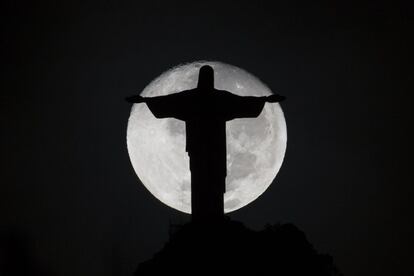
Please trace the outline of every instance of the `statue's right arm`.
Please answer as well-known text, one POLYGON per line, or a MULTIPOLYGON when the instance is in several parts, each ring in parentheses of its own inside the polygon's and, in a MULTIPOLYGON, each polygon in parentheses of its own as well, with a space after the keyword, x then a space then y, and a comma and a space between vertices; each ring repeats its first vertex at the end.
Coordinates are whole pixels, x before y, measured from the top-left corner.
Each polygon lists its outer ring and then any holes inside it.
POLYGON ((181 99, 183 94, 181 93, 174 93, 176 94, 171 94, 159 96, 151 97, 143 97, 139 95, 129 96, 131 97, 126 97, 125 100, 130 103, 149 103, 167 101, 177 100, 181 99))
POLYGON ((130 96, 125 98, 126 101, 130 103, 139 103, 146 102, 147 99, 139 95, 134 95, 136 96, 130 96))
POLYGON ((184 107, 186 103, 185 96, 187 94, 183 94, 183 92, 172 94, 151 97, 143 97, 139 95, 128 97, 126 99, 127 102, 132 103, 145 103, 149 109, 156 118, 169 118, 169 117, 178 119, 185 120, 186 114, 186 108, 184 107))

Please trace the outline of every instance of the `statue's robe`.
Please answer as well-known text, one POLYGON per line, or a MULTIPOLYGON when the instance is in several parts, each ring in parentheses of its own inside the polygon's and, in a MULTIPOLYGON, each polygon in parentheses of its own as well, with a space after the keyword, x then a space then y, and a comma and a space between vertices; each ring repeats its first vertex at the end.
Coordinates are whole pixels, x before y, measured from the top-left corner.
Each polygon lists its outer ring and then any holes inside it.
POLYGON ((223 196, 225 192, 225 179, 227 174, 226 127, 226 122, 238 118, 250 118, 259 116, 265 103, 265 97, 238 96, 226 91, 213 89, 207 90, 197 88, 173 94, 149 98, 145 98, 147 105, 156 118, 175 118, 186 122, 186 149, 190 160, 191 182, 191 203, 193 220, 222 218, 224 212, 223 196))

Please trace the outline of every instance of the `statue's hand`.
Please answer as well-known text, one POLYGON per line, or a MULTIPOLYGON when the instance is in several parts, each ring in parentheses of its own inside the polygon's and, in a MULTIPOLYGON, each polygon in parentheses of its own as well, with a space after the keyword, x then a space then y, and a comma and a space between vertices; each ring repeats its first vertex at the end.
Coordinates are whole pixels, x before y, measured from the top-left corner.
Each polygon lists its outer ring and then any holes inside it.
POLYGON ((135 95, 135 96, 126 97, 125 100, 130 103, 140 103, 145 102, 145 98, 143 98, 143 97, 139 95, 135 95))
POLYGON ((276 94, 274 94, 266 97, 266 101, 269 102, 273 103, 276 102, 280 102, 286 99, 286 97, 276 94))

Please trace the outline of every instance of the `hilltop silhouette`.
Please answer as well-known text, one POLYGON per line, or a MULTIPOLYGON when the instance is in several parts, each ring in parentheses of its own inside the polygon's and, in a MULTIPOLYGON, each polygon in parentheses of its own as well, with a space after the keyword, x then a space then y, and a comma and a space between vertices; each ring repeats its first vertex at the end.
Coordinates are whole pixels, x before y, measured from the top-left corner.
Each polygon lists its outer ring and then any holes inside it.
POLYGON ((307 240, 304 233, 292 224, 283 224, 267 225, 262 231, 252 231, 239 222, 224 219, 221 223, 207 224, 192 222, 181 226, 171 235, 169 240, 162 249, 150 259, 138 265, 135 275, 157 275, 163 273, 182 275, 211 275, 231 273, 235 275, 316 275, 327 276, 342 275, 335 266, 332 257, 326 254, 319 254, 307 240))

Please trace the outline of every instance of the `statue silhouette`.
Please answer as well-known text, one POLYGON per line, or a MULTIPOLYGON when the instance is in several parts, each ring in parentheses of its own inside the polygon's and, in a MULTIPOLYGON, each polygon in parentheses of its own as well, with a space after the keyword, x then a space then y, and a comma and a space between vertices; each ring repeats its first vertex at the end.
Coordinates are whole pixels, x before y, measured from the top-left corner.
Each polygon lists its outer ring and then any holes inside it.
POLYGON ((192 217, 193 221, 218 220, 224 217, 224 205, 225 181, 227 173, 226 156, 226 122, 238 118, 251 118, 259 116, 266 102, 279 102, 285 99, 282 95, 274 95, 261 97, 245 96, 239 96, 223 90, 214 89, 214 71, 212 66, 201 66, 199 73, 198 84, 196 88, 169 95, 145 98, 139 95, 126 98, 129 103, 146 103, 153 114, 156 118, 174 118, 184 121, 186 126, 186 149, 190 160, 191 182, 191 199, 192 217))

